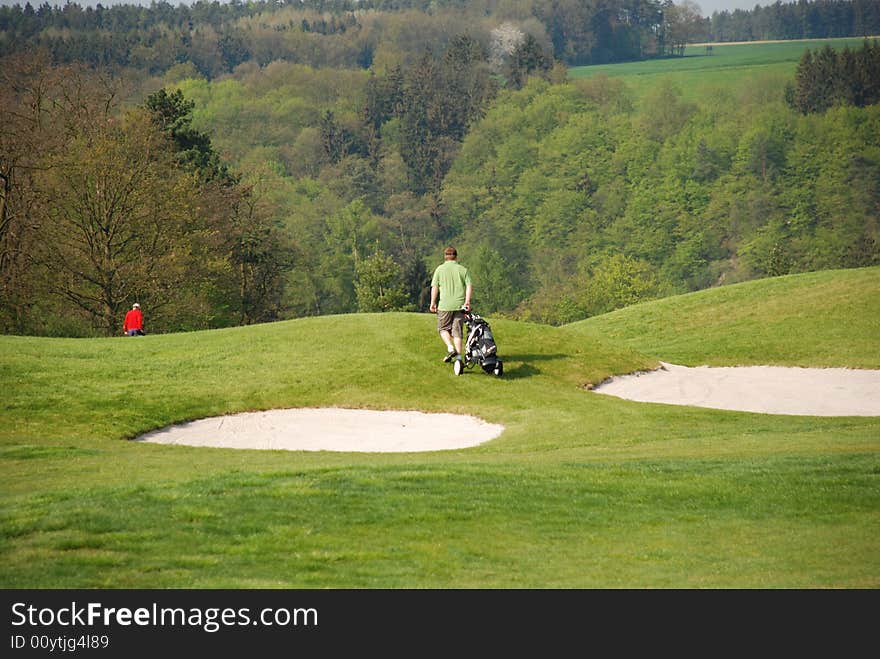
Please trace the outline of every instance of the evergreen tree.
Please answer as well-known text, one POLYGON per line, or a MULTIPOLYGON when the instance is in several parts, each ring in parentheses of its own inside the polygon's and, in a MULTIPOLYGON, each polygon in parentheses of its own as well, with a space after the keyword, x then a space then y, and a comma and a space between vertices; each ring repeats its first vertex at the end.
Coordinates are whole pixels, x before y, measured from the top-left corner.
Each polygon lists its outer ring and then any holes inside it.
POLYGON ((321 143, 325 154, 330 163, 338 163, 344 156, 346 152, 344 129, 338 124, 332 111, 328 110, 321 117, 320 127, 321 143))
POLYGON ((199 173, 202 178, 209 181, 215 180, 224 184, 233 184, 235 180, 214 149, 210 137, 192 127, 192 113, 194 102, 185 98, 181 90, 177 90, 169 94, 163 87, 147 97, 143 105, 150 113, 155 124, 171 138, 176 147, 179 161, 185 168, 199 173))
POLYGON ((824 112, 835 105, 853 105, 861 107, 880 102, 880 45, 875 41, 871 43, 865 42, 860 50, 854 52, 847 48, 839 53, 827 45, 814 53, 807 49, 799 62, 794 81, 785 87, 785 99, 789 106, 803 114, 824 112))
POLYGON ((426 51, 408 73, 405 84, 401 126, 401 155, 407 166, 410 189, 420 195, 434 188, 439 178, 439 162, 442 151, 438 129, 443 113, 436 90, 441 86, 437 65, 431 53, 426 51))
POLYGON ((553 65, 552 58, 548 56, 533 35, 528 34, 522 42, 515 49, 509 61, 508 68, 508 83, 515 89, 521 89, 530 74, 537 73, 543 77, 547 76, 553 65))

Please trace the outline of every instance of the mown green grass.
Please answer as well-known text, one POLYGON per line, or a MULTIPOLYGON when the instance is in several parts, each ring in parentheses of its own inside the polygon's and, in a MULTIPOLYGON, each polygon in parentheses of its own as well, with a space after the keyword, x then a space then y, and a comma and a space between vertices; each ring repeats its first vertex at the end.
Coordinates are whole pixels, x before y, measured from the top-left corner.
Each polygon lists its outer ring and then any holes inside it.
POLYGON ((704 364, 722 366, 771 364, 775 365, 880 369, 880 267, 818 272, 779 277, 718 288, 641 304, 573 324, 571 328, 585 331, 595 337, 613 341, 650 354, 663 355, 664 360, 691 366, 704 364))
POLYGON ((662 81, 667 81, 677 86, 685 100, 691 101, 703 98, 719 90, 734 92, 758 85, 764 88, 775 86, 780 91, 786 82, 792 81, 798 62, 806 49, 815 51, 824 47, 859 49, 864 42, 862 38, 842 38, 836 39, 795 40, 772 43, 714 44, 710 55, 705 46, 687 46, 685 56, 635 62, 575 67, 569 70, 569 77, 574 80, 599 75, 623 79, 638 97, 662 81))
MULTIPOLYGON (((503 379, 472 370, 457 379, 440 359, 442 347, 428 314, 365 314, 296 320, 252 327, 130 339, 56 339, 0 336, 0 464, 3 472, 0 513, 0 585, 13 588, 176 587, 212 588, 757 587, 875 588, 880 582, 877 524, 880 511, 880 418, 787 417, 635 403, 592 393, 584 385, 688 355, 662 321, 639 326, 644 304, 614 333, 598 323, 619 324, 618 314, 560 328, 490 318, 506 365, 503 379), (378 454, 213 449, 145 444, 128 440, 147 430, 189 419, 240 411, 304 405, 462 412, 506 425, 502 436, 477 448, 426 453, 378 454)), ((764 325, 795 363, 870 367, 880 352, 877 337, 861 330, 879 321, 876 268, 766 280, 653 303, 683 331, 692 356, 714 353, 729 327, 706 320, 748 299, 766 311, 760 320, 733 320, 732 335, 742 337, 764 325), (788 313, 794 307, 814 308, 810 316, 788 313), (829 291, 816 299, 817 280, 829 291)), ((759 341, 743 353, 721 351, 723 361, 746 353, 754 364, 771 360, 759 341)))

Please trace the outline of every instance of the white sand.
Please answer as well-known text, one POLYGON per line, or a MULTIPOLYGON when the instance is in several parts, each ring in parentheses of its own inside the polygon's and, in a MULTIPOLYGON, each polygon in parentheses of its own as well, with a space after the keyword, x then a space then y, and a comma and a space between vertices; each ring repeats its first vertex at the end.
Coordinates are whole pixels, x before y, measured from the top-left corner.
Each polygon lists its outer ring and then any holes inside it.
POLYGON ((827 416, 880 416, 880 371, 837 368, 794 368, 767 366, 733 367, 688 367, 664 363, 658 370, 613 378, 596 387, 595 392, 635 401, 671 404, 786 415, 827 416))
MULTIPOLYGON (((198 420, 147 433, 136 440, 155 443, 243 449, 366 452, 415 452, 460 449, 479 445, 498 437, 505 428, 471 416, 413 411, 376 411, 339 408, 299 408, 237 414, 198 420)), ((612 378, 595 388, 593 392, 637 401, 787 415, 825 416, 880 416, 880 371, 833 368, 792 368, 765 366, 737 367, 688 367, 665 363, 658 370, 612 378)))
POLYGON ((488 423, 472 416, 411 411, 377 411, 339 408, 298 408, 245 413, 203 419, 173 426, 142 435, 136 440, 156 443, 243 449, 366 452, 416 452, 468 448, 484 443, 500 435, 504 428, 500 425, 488 423))

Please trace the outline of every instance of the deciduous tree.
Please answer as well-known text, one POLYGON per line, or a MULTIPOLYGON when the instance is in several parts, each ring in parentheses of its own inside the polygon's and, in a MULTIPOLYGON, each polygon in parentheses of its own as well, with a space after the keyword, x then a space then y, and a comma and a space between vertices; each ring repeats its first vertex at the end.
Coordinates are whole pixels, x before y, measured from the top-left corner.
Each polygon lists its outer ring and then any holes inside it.
POLYGON ((198 221, 196 204, 199 194, 196 177, 177 168, 165 137, 142 112, 134 111, 121 119, 109 118, 69 142, 66 151, 58 157, 44 181, 48 217, 41 233, 43 243, 39 261, 52 275, 52 291, 83 311, 108 335, 117 334, 120 314, 133 300, 139 300, 154 313, 159 313, 185 282, 189 252, 187 230, 198 221))

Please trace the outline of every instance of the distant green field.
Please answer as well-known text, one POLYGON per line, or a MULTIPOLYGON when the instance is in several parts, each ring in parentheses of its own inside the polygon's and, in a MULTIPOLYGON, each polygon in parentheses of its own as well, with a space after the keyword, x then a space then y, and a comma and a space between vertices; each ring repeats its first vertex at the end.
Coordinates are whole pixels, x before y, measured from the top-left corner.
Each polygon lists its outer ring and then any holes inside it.
POLYGON ((841 39, 797 40, 773 43, 763 42, 740 44, 714 44, 710 53, 705 46, 688 46, 684 56, 637 62, 576 67, 569 70, 569 78, 576 79, 600 75, 623 78, 628 86, 639 95, 662 80, 667 79, 677 85, 686 99, 694 99, 715 88, 737 89, 764 79, 770 84, 787 81, 792 78, 798 62, 806 49, 815 50, 828 45, 834 48, 859 48, 865 40, 861 38, 843 38, 841 39))
POLYGON ((490 318, 506 368, 502 379, 472 370, 457 378, 445 363, 430 313, 359 314, 308 318, 256 326, 138 338, 66 339, 0 336, 0 588, 877 588, 880 584, 880 418, 776 416, 630 402, 584 389, 610 375, 655 367, 658 359, 702 360, 718 352, 721 360, 849 366, 876 366, 880 347, 878 296, 879 267, 750 282, 656 302, 561 328, 490 318), (421 453, 345 453, 218 449, 129 442, 140 433, 176 422, 239 411, 317 406, 469 413, 506 427, 501 437, 475 448, 421 453))

